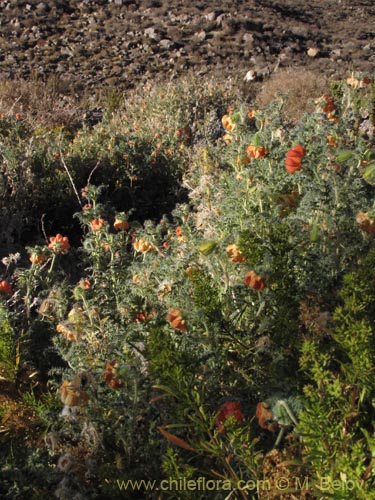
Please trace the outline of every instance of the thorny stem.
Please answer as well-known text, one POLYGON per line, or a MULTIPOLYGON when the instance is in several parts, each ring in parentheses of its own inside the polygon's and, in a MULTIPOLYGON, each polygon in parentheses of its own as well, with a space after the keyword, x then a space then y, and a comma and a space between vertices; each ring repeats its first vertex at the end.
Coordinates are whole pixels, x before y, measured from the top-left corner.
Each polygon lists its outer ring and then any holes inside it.
POLYGON ((56 253, 54 253, 52 258, 50 267, 48 271, 48 274, 51 274, 53 269, 56 258, 56 253))
POLYGON ((68 177, 73 188, 75 194, 77 198, 79 204, 82 209, 82 204, 81 200, 74 183, 73 179, 65 162, 63 158, 62 152, 60 150, 60 156, 61 162, 64 168, 67 173, 68 177))
POLYGON ((283 427, 281 427, 281 428, 278 435, 274 445, 274 448, 277 448, 281 441, 283 437, 285 432, 285 428, 283 427))

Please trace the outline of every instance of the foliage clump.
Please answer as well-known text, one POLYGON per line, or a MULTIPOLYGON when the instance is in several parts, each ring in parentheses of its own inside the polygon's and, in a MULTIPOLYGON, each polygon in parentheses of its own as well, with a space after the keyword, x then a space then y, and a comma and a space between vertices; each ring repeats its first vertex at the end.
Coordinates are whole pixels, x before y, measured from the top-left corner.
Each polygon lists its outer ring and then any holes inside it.
MULTIPOLYGON (((371 119, 374 91, 372 80, 360 75, 334 85, 331 94, 317 95, 309 112, 294 123, 281 113, 284 98, 281 94, 264 109, 253 109, 246 103, 228 107, 211 87, 200 98, 165 92, 136 96, 134 107, 110 111, 96 126, 80 129, 72 138, 61 132, 57 149, 54 132, 34 134, 29 147, 40 147, 38 157, 48 172, 56 160, 72 203, 76 232, 50 231, 52 225, 43 223, 42 237, 20 255, 4 257, 5 272, 0 283, 2 340, 0 347, 2 369, 14 387, 32 385, 24 403, 35 411, 44 445, 38 445, 35 467, 53 471, 48 488, 60 499, 74 493, 92 498, 121 497, 118 480, 192 481, 216 481, 215 498, 338 498, 373 499, 374 400, 373 373, 375 346, 372 320, 375 313, 373 240, 375 232, 374 147, 371 119), (212 132, 212 111, 219 114, 219 134, 212 132), (163 107, 168 97, 172 110, 167 116, 163 107), (288 492, 279 490, 287 482, 288 492)), ((15 142, 19 153, 28 137, 16 121, 3 129, 8 148, 3 158, 8 167, 15 142)), ((42 497, 45 492, 36 474, 35 485, 28 487, 16 475, 6 481, 42 497)), ((174 490, 158 490, 159 498, 174 498, 174 490)), ((40 208, 48 193, 40 189, 40 208)), ((139 490, 153 498, 142 481, 139 490)), ((201 491, 194 498, 207 498, 207 491, 201 491)), ((182 498, 193 498, 185 488, 182 498)), ((54 175, 50 182, 62 186, 54 175)))

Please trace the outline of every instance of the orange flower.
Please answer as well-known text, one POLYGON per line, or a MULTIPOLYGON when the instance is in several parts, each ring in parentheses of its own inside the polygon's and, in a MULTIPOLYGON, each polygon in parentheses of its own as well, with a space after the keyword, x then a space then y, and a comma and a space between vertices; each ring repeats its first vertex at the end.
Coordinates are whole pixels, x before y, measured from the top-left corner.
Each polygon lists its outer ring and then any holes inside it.
POLYGON ((336 108, 334 103, 334 99, 331 97, 327 95, 323 95, 318 102, 321 104, 323 104, 322 109, 322 110, 325 114, 333 112, 336 108))
POLYGON ((372 83, 372 79, 369 77, 364 77, 361 81, 361 86, 367 86, 371 84, 372 83))
POLYGON ((113 389, 117 388, 121 388, 123 385, 123 383, 120 378, 118 374, 118 370, 119 364, 116 360, 112 360, 112 361, 106 363, 104 374, 104 379, 108 386, 113 389))
POLYGON ((45 254, 41 252, 33 252, 30 256, 30 258, 29 259, 32 264, 35 265, 41 264, 45 262, 47 258, 45 254))
POLYGON ((109 251, 111 250, 111 246, 110 243, 104 241, 100 241, 100 245, 104 250, 108 252, 109 251))
POLYGON ((100 231, 100 230, 105 223, 104 219, 100 218, 96 218, 91 221, 90 226, 92 230, 93 231, 95 232, 100 231))
POLYGON ((266 148, 261 146, 249 145, 246 150, 249 157, 251 158, 258 159, 266 156, 268 152, 266 148))
POLYGON ((81 280, 79 286, 84 289, 89 289, 91 285, 91 283, 89 279, 87 278, 81 280))
POLYGON ((300 145, 296 145, 290 150, 287 153, 285 161, 285 165, 287 172, 291 173, 295 173, 297 171, 302 169, 301 163, 303 158, 306 154, 306 151, 304 147, 300 145))
POLYGON ((74 329, 70 327, 73 323, 68 324, 70 323, 63 324, 65 323, 61 323, 56 326, 56 330, 57 332, 62 334, 68 341, 72 342, 76 342, 78 341, 80 336, 80 332, 74 330, 74 329))
POLYGON ((57 254, 61 253, 62 254, 66 254, 70 246, 69 242, 68 237, 64 237, 60 234, 58 234, 54 237, 50 237, 50 243, 47 247, 53 251, 53 252, 57 254))
POLYGON ((248 286, 256 290, 261 290, 265 288, 265 282, 264 278, 258 275, 253 271, 251 270, 246 273, 244 283, 248 286))
POLYGON ((182 318, 181 311, 175 308, 173 308, 169 310, 168 315, 168 320, 173 328, 174 328, 180 331, 185 332, 186 330, 186 323, 184 319, 182 318))
POLYGON ((89 399, 87 393, 83 390, 81 390, 79 385, 72 381, 72 382, 65 380, 59 390, 62 403, 67 406, 72 407, 83 406, 87 404, 89 399))
POLYGON ((226 133, 228 134, 225 134, 222 138, 225 143, 226 144, 228 145, 229 144, 234 140, 234 136, 230 134, 226 133))
POLYGON ((248 118, 250 118, 250 119, 255 117, 257 112, 257 111, 253 109, 254 110, 249 111, 247 114, 248 118))
POLYGON ((9 282, 5 280, 4 280, 0 282, 0 293, 3 293, 7 295, 11 295, 12 293, 12 288, 9 282))
POLYGON ((375 233, 375 220, 371 219, 368 213, 369 212, 359 212, 356 217, 356 220, 361 230, 370 235, 375 233))
POLYGON ((360 80, 352 76, 346 79, 346 83, 354 89, 358 88, 360 84, 360 80))
POLYGON ((138 325, 139 324, 142 322, 148 321, 148 320, 152 319, 152 318, 156 312, 156 311, 154 308, 151 312, 141 311, 138 313, 135 319, 135 321, 138 325))
POLYGON ((336 112, 336 107, 333 98, 327 95, 323 95, 323 96, 315 101, 318 105, 323 113, 327 115, 326 116, 328 120, 337 122, 338 118, 334 115, 335 110, 336 112))
POLYGON ((371 78, 367 77, 365 77, 361 80, 358 79, 353 76, 348 78, 347 77, 346 83, 354 89, 361 88, 368 85, 372 82, 371 78))
POLYGON ((124 219, 116 218, 114 222, 113 227, 117 230, 125 230, 129 229, 129 225, 128 221, 124 219))
POLYGON ((246 258, 241 252, 237 245, 234 244, 228 245, 226 249, 228 256, 232 262, 243 262, 247 259, 246 258))
POLYGON ((143 239, 138 239, 140 240, 136 240, 133 244, 135 251, 142 253, 146 253, 152 251, 154 248, 154 246, 150 243, 143 239))
POLYGON ((327 138, 327 142, 330 147, 337 147, 337 142, 334 136, 330 135, 327 135, 326 138, 327 138))
POLYGON ((230 132, 234 130, 235 130, 236 126, 232 119, 229 115, 224 115, 222 118, 222 124, 225 129, 230 132))
POLYGON ((176 230, 176 234, 178 238, 182 237, 183 235, 182 229, 181 226, 177 226, 175 232, 176 230))
POLYGON ((275 422, 273 414, 271 410, 269 409, 267 404, 263 402, 259 402, 256 408, 256 416, 258 419, 259 426, 264 429, 266 429, 272 432, 279 430, 279 425, 275 422))
POLYGON ((216 424, 218 428, 221 433, 225 433, 226 432, 224 424, 225 424, 226 420, 232 417, 240 424, 244 421, 244 416, 242 412, 242 408, 241 403, 237 402, 225 402, 220 408, 217 414, 216 420, 216 424))

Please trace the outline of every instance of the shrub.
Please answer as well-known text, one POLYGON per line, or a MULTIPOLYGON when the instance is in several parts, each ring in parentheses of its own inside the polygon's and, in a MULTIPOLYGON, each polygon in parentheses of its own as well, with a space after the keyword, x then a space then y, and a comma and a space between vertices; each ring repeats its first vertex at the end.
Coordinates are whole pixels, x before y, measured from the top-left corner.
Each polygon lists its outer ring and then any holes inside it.
MULTIPOLYGON (((145 119, 134 121, 141 107, 130 108, 127 119, 110 115, 90 130, 84 128, 66 148, 64 162, 75 186, 74 167, 79 160, 93 172, 81 193, 75 188, 82 239, 78 250, 61 229, 42 246, 30 248, 31 267, 18 267, 12 277, 14 300, 4 304, 11 312, 11 329, 21 325, 26 338, 36 338, 42 319, 51 337, 50 349, 61 358, 60 366, 49 367, 49 386, 53 389, 49 409, 56 412, 50 430, 59 439, 44 467, 57 463, 61 482, 55 485, 58 496, 79 487, 84 494, 116 496, 116 479, 220 479, 222 483, 214 498, 278 497, 276 481, 282 470, 291 482, 292 494, 307 498, 320 498, 319 483, 322 474, 330 480, 329 493, 339 498, 367 498, 372 489, 372 387, 373 345, 371 319, 374 312, 373 275, 374 161, 372 140, 360 117, 372 107, 370 84, 360 87, 343 82, 315 102, 314 110, 294 125, 280 111, 282 103, 277 99, 264 109, 251 109, 245 104, 224 111, 220 139, 205 138, 199 130, 181 146, 181 135, 172 133, 177 123, 168 115, 165 131, 154 133, 161 113, 152 114, 153 131, 145 119), (152 218, 144 220, 148 212, 143 196, 153 200, 157 193, 153 175, 144 166, 154 158, 158 150, 155 166, 177 190, 164 196, 152 218), (140 193, 139 203, 117 204, 116 181, 128 192, 140 193), (134 177, 142 174, 150 183, 149 188, 136 190, 134 177), (174 203, 181 184, 188 194, 183 203, 174 203), (271 478, 273 483, 257 492, 256 480, 271 478), (310 479, 304 486, 292 479, 303 474, 310 479), (93 182, 107 178, 110 190, 93 182), (348 491, 349 481, 356 481, 356 490, 348 491), (341 481, 339 492, 333 491, 337 480, 341 481)), ((160 493, 162 498, 172 498, 172 491, 160 493)), ((205 128, 205 114, 197 121, 205 128)))

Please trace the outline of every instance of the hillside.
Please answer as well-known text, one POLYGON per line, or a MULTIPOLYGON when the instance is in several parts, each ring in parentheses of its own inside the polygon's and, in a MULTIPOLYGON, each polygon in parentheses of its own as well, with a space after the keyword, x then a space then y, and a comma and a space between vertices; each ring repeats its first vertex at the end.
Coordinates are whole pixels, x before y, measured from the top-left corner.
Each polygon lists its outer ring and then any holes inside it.
POLYGON ((371 0, 312 0, 308 2, 300 0, 220 0, 191 2, 175 0, 57 0, 46 2, 35 0, 23 1, 1 0, 0 79, 39 78, 46 80, 53 75, 61 79, 69 90, 82 91, 105 84, 125 89, 147 81, 175 78, 190 71, 199 78, 206 74, 216 74, 221 79, 236 75, 244 77, 248 70, 254 70, 259 78, 269 75, 278 67, 303 66, 321 72, 330 77, 342 76, 353 70, 370 71, 374 63, 374 43, 375 8, 371 0))

